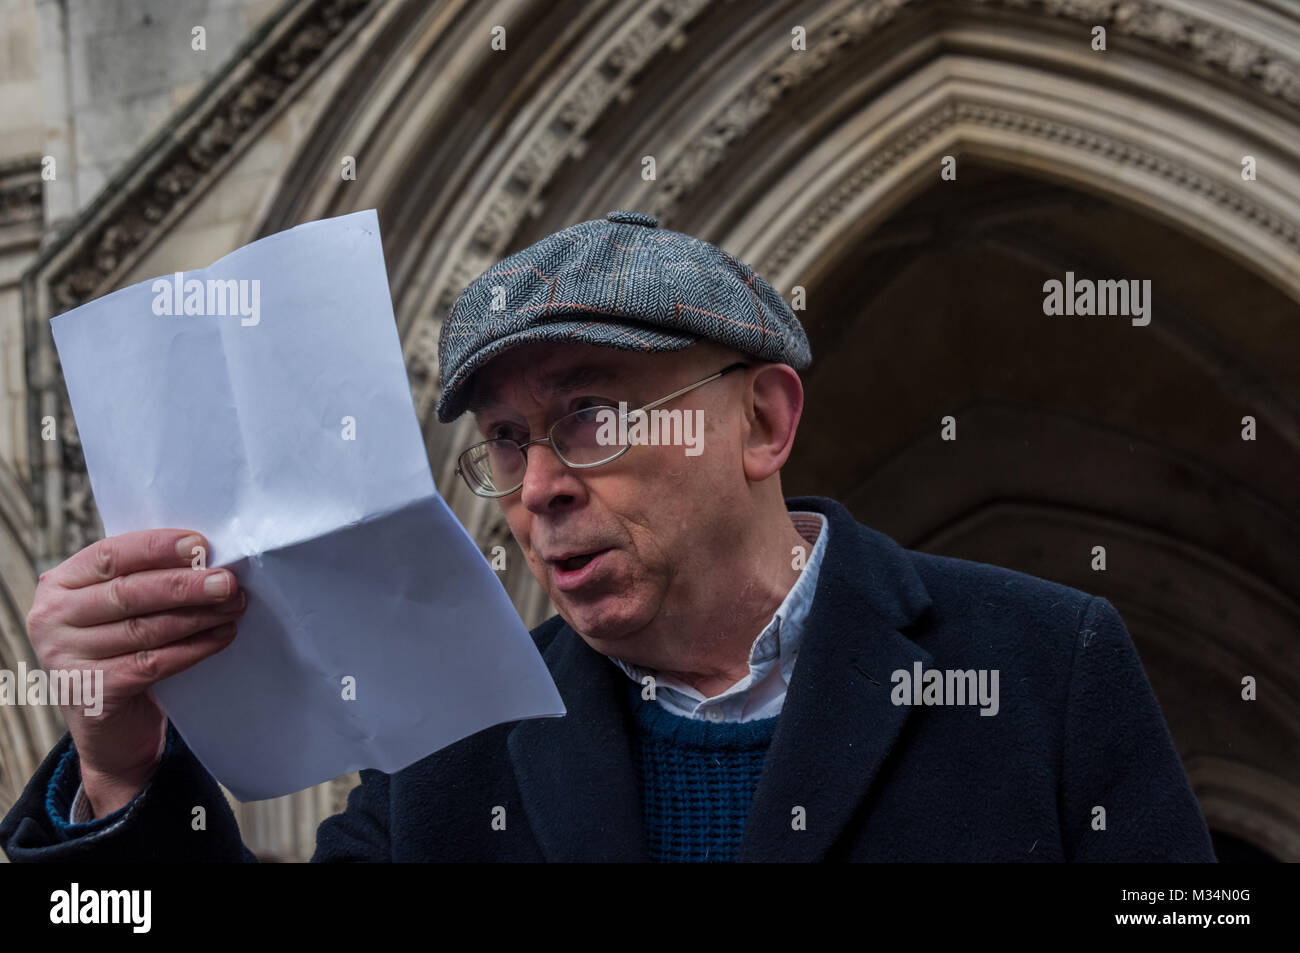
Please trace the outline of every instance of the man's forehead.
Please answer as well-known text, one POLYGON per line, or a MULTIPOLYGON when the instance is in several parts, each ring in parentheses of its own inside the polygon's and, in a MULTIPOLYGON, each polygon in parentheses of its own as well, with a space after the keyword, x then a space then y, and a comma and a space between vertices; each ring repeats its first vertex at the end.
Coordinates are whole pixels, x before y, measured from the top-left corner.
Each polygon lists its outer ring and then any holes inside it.
POLYGON ((503 395, 501 387, 507 375, 516 378, 527 375, 529 390, 546 395, 631 379, 651 364, 645 357, 634 352, 580 345, 558 349, 531 358, 526 354, 513 354, 510 362, 490 362, 475 373, 467 406, 469 412, 476 413, 502 402, 503 395))

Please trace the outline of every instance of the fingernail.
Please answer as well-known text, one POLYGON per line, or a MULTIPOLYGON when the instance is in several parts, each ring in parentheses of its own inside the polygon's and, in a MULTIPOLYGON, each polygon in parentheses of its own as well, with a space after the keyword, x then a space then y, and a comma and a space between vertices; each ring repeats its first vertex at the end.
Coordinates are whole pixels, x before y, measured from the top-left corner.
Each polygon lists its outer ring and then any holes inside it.
POLYGON ((229 573, 218 571, 209 575, 204 581, 204 592, 208 595, 214 597, 227 597, 230 593, 231 586, 229 573))
POLYGON ((204 544, 202 537, 197 535, 189 535, 179 540, 176 545, 176 551, 178 556, 185 559, 189 559, 193 557, 193 551, 194 547, 200 547, 204 544))

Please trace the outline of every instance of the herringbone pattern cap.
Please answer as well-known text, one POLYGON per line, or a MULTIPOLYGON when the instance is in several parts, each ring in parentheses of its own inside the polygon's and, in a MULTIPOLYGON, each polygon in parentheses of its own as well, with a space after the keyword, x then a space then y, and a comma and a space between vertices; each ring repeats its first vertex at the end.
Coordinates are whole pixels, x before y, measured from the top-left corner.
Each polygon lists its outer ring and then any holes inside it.
POLYGON ((501 352, 527 342, 564 340, 646 352, 682 350, 700 339, 710 339, 757 359, 781 362, 803 370, 812 360, 802 323, 772 286, 745 264, 714 245, 685 234, 659 228, 653 215, 618 209, 604 218, 583 222, 549 235, 486 270, 459 295, 443 325, 439 342, 439 376, 442 390, 436 409, 439 421, 450 422, 464 413, 468 382, 475 371, 501 352))

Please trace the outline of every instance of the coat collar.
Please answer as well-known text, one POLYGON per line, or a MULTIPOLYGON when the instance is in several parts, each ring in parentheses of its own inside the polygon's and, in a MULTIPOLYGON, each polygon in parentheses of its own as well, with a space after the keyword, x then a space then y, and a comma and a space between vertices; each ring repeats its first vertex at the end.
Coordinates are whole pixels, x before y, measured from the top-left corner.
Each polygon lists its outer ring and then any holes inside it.
MULTIPOLYGON (((810 861, 823 859, 858 808, 911 711, 890 702, 890 673, 919 661, 928 667, 933 657, 902 634, 932 603, 906 552, 890 538, 858 523, 843 505, 826 497, 788 497, 787 510, 814 510, 828 518, 830 533, 800 654, 749 814, 738 858, 743 861, 810 861), (803 808, 806 828, 794 829, 795 808, 803 808)), ((626 703, 626 675, 589 647, 566 623, 542 653, 568 710, 564 719, 531 719, 516 724, 506 742, 529 820, 544 856, 553 861, 643 861, 648 859, 631 740, 631 716, 626 703)))

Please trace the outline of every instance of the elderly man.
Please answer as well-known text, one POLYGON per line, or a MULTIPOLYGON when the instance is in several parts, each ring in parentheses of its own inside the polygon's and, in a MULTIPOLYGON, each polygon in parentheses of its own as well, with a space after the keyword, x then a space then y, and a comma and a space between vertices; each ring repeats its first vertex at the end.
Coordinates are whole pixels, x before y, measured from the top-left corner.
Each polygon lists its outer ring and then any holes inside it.
MULTIPOLYGON (((783 499, 780 479, 804 406, 798 370, 812 360, 803 328, 773 287, 727 253, 636 212, 618 211, 549 236, 486 271, 459 297, 441 333, 441 421, 472 411, 481 438, 460 454, 458 472, 473 492, 497 500, 532 571, 560 612, 532 632, 568 708, 567 717, 505 724, 477 733, 393 775, 365 770, 344 811, 321 824, 314 860, 1214 860, 1207 830, 1127 631, 1107 600, 993 566, 906 551, 826 497, 783 499)), ((0 840, 11 860, 125 859, 252 860, 222 794, 148 695, 148 685, 223 649, 244 606, 230 573, 216 569, 209 594, 188 564, 183 530, 127 534, 89 547, 43 577, 28 629, 42 661, 95 656, 123 677, 94 725, 69 711, 70 728, 0 827, 0 840), (142 638, 150 645, 146 675, 129 665, 142 638), (205 805, 207 830, 193 832, 189 818, 205 805)))

